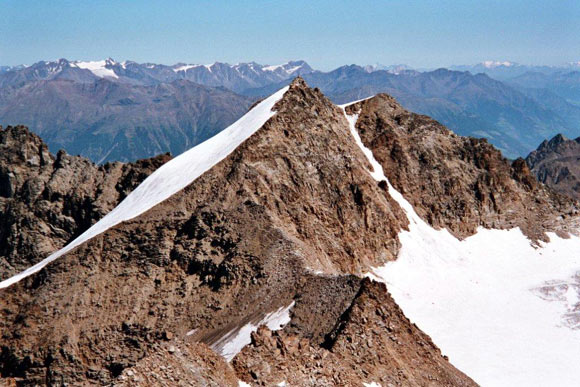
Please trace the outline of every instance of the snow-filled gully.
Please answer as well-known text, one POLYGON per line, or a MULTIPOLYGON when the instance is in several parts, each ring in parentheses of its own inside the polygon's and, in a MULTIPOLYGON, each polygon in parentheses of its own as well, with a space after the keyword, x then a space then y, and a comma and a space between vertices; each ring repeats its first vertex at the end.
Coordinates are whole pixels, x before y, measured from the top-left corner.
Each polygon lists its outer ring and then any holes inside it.
POLYGON ((368 276, 386 283, 389 290, 406 315, 431 337, 453 364, 483 386, 579 386, 580 377, 580 238, 574 236, 565 240, 550 232, 550 243, 542 243, 539 248, 534 248, 520 229, 502 230, 479 229, 476 234, 462 241, 458 240, 445 229, 435 230, 418 216, 409 202, 391 186, 371 150, 364 146, 355 126, 359 115, 349 115, 345 112, 353 137, 374 168, 369 172, 376 181, 386 180, 391 195, 407 214, 410 223, 409 230, 399 233, 402 248, 396 261, 374 269, 368 276))

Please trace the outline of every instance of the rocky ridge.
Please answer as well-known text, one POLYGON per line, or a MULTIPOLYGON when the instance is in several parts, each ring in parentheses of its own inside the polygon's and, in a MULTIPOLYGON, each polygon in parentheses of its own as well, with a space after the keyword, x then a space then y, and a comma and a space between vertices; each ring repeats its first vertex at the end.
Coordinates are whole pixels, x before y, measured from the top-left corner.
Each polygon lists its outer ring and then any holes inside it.
POLYGON ((28 278, 3 291, 1 303, 2 325, 0 372, 5 376, 22 378, 31 383, 57 383, 87 381, 107 384, 141 359, 159 350, 159 342, 169 331, 172 337, 211 344, 232 330, 259 319, 265 314, 295 302, 288 330, 311 340, 317 346, 352 302, 360 286, 360 279, 346 275, 319 277, 312 270, 338 274, 360 273, 395 258, 398 249, 397 234, 408 222, 400 208, 370 176, 366 159, 351 137, 343 112, 320 93, 297 80, 275 108, 277 113, 256 133, 223 160, 182 191, 138 217, 112 228, 49 265, 37 275, 28 278))
MULTIPOLYGON (((194 380, 205 372, 204 364, 212 359, 196 341, 212 346, 222 337, 260 319, 266 314, 292 304, 291 320, 281 332, 272 334, 262 329, 232 363, 237 377, 255 384, 295 380, 306 385, 336 380, 349 384, 359 380, 408 385, 474 385, 469 378, 449 364, 427 336, 409 322, 382 286, 360 278, 371 269, 396 258, 400 245, 397 234, 408 227, 407 217, 388 193, 387 183, 375 181, 368 172, 371 167, 352 137, 343 111, 298 78, 275 107, 276 114, 258 131, 226 157, 183 190, 139 216, 113 227, 57 260, 39 272, 2 291, 0 302, 0 376, 30 385, 129 383, 152 369, 157 375, 166 363, 194 380), (177 361, 171 346, 189 354, 177 361), (186 369, 190 361, 198 365, 192 375, 186 369), (310 357, 296 355, 295 346, 310 357), (359 363, 366 357, 373 359, 367 364, 359 363)), ((481 145, 482 151, 466 146, 477 140, 460 138, 427 118, 406 113, 387 96, 379 96, 346 109, 360 114, 357 126, 363 140, 383 165, 392 184, 412 201, 420 215, 437 227, 447 227, 458 235, 469 235, 477 225, 492 227, 508 212, 510 200, 546 193, 545 205, 554 206, 559 203, 548 189, 539 186, 521 164, 510 166, 490 145, 481 145), (465 220, 469 226, 461 227, 456 213, 423 198, 441 193, 443 203, 463 194, 467 204, 477 207, 465 220), (496 188, 510 193, 491 206, 469 185, 475 175, 483 193, 496 188), (455 192, 437 191, 448 185, 432 176, 434 166, 459 179, 455 192), (420 146, 444 149, 421 157, 431 162, 416 163, 420 146), (397 148, 389 141, 388 131, 400 143, 397 148)), ((529 236, 542 235, 551 225, 524 208, 519 215, 529 216, 529 236)), ((563 198, 562 207, 551 207, 545 214, 547 219, 569 204, 563 198)), ((208 372, 201 378, 210 385, 215 375, 208 372)), ((229 370, 222 373, 231 382, 229 370)))
POLYGON ((534 151, 529 154, 526 161, 532 172, 538 180, 556 191, 580 201, 580 138, 573 140, 559 134, 549 141, 545 141, 534 151))
POLYGON ((39 261, 69 242, 109 212, 152 172, 172 158, 167 154, 127 164, 118 162, 97 166, 85 158, 69 155, 61 150, 55 155, 50 153, 46 144, 36 135, 29 132, 27 128, 19 126, 0 129, 0 278, 6 278, 39 261))
POLYGON ((435 228, 444 227, 461 239, 474 234, 478 227, 505 229, 518 227, 533 240, 546 240, 546 231, 565 233, 576 229, 576 216, 579 212, 579 207, 575 202, 538 183, 522 158, 510 163, 500 152, 485 140, 459 136, 429 117, 412 113, 404 109, 389 95, 381 94, 348 107, 348 112, 360 114, 356 126, 364 144, 373 151, 374 156, 381 164, 390 183, 409 200, 419 215, 435 228), (562 216, 574 223, 562 222, 562 216))
POLYGON ((202 343, 187 343, 181 342, 166 345, 156 352, 140 360, 135 366, 125 369, 112 385, 116 387, 136 387, 159 386, 168 387, 179 386, 238 387, 238 379, 233 369, 227 364, 223 358, 214 352, 206 345, 202 343))
POLYGON ((237 373, 245 382, 256 385, 274 385, 283 381, 292 386, 346 385, 351 386, 374 382, 384 386, 404 385, 413 386, 475 386, 474 382, 452 367, 429 338, 407 319, 386 290, 384 285, 365 279, 352 303, 336 323, 335 327, 326 335, 326 340, 319 346, 314 346, 306 339, 284 332, 272 332, 264 326, 252 335, 252 343, 243 349, 232 364, 237 373))

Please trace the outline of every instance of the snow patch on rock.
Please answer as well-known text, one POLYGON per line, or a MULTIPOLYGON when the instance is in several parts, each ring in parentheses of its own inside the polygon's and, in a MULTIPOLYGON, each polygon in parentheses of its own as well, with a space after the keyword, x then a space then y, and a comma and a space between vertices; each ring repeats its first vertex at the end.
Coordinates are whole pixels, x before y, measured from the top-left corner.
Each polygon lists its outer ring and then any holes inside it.
POLYGON ((251 343, 251 333, 256 331, 260 326, 265 325, 272 331, 280 330, 291 320, 289 312, 295 303, 294 301, 286 307, 282 307, 273 312, 269 313, 257 322, 251 322, 239 328, 235 328, 226 334, 214 343, 211 348, 221 355, 229 362, 247 345, 251 343))

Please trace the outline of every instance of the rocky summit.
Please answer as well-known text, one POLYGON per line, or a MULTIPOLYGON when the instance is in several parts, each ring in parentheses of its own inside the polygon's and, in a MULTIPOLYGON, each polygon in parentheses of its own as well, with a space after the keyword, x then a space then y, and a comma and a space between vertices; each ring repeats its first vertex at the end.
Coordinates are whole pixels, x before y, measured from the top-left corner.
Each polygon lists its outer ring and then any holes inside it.
MULTIPOLYGON (((413 324, 389 292, 389 284, 376 282, 373 270, 396 260, 404 247, 401 236, 413 230, 409 215, 395 194, 400 192, 430 228, 445 229, 461 240, 476 234, 478 228, 509 229, 519 226, 532 244, 550 240, 551 233, 566 236, 575 230, 578 211, 576 203, 538 182, 521 159, 511 163, 486 141, 458 136, 430 118, 405 111, 393 98, 383 94, 345 107, 334 106, 318 89, 311 89, 298 77, 276 102, 266 99, 247 113, 247 122, 259 122, 256 111, 271 110, 269 118, 225 157, 214 162, 184 188, 137 215, 105 229, 35 272, 31 271, 0 291, 0 375, 10 385, 231 385, 353 385, 476 386, 466 370, 456 368, 421 327, 413 324), (375 179, 373 161, 383 167, 385 179, 375 179)), ((212 148, 194 149, 174 159, 165 156, 133 163, 96 166, 84 159, 60 153, 53 157, 39 138, 19 127, 1 131, 0 181, 2 218, 2 280, 41 260, 81 234, 133 191, 144 178, 143 186, 154 177, 168 184, 172 179, 162 174, 174 163, 186 159, 192 169, 216 151, 212 148)))

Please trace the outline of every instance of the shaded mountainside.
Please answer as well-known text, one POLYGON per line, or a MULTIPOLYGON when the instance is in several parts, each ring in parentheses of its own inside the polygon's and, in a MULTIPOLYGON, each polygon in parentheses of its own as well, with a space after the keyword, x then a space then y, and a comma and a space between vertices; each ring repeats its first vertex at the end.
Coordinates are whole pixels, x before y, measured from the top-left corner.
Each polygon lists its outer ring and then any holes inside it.
POLYGON ((88 160, 77 156, 71 156, 62 151, 55 156, 49 152, 47 145, 37 136, 31 133, 24 127, 9 127, 4 130, 0 126, 0 277, 5 278, 15 274, 60 248, 84 231, 111 210, 151 173, 172 157, 163 155, 129 164, 116 163, 97 166, 88 160))
MULTIPOLYGON (((233 361, 236 377, 251 382, 278 383, 284 380, 311 385, 327 382, 379 382, 409 385, 474 385, 473 381, 449 364, 429 338, 409 322, 383 287, 360 276, 396 258, 400 248, 399 233, 409 227, 407 216, 389 193, 387 182, 376 182, 369 173, 371 166, 352 136, 344 111, 299 78, 273 107, 275 114, 247 140, 182 190, 138 216, 110 228, 32 275, 0 291, 0 375, 27 384, 72 384, 147 383, 140 378, 167 374, 167 364, 191 380, 228 385, 233 381, 228 366, 215 360, 223 378, 218 380, 205 347, 194 346, 200 341, 219 351, 225 339, 239 335, 251 324, 258 324, 272 311, 289 310, 290 322, 274 336, 262 329, 233 361), (307 378, 320 370, 320 379, 307 378), (187 351, 192 359, 178 358, 187 351)), ((459 236, 472 234, 477 225, 502 228, 520 225, 533 237, 543 238, 543 232, 565 229, 551 220, 573 211, 572 204, 537 183, 521 161, 511 165, 487 142, 458 137, 431 119, 406 112, 390 97, 382 95, 347 108, 347 112, 361 114, 356 125, 366 146, 372 149, 396 188, 412 201, 422 217, 437 227, 447 227, 459 236), (544 208, 537 216, 535 207, 516 203, 536 197, 544 208), (450 202, 456 197, 463 198, 458 209, 450 202), (519 220, 507 214, 514 208, 519 220)))
POLYGON ((535 71, 529 72, 507 80, 509 84, 523 88, 542 89, 547 90, 576 105, 580 104, 580 71, 558 71, 550 73, 544 73, 535 71))
POLYGON ((102 163, 110 160, 131 161, 167 152, 177 155, 214 135, 243 115, 253 103, 253 99, 237 95, 225 89, 213 89, 187 81, 176 81, 172 83, 152 86, 139 86, 119 83, 105 79, 100 79, 92 83, 83 83, 66 80, 39 81, 28 83, 21 87, 6 87, 0 89, 0 123, 26 125, 46 141, 53 152, 64 149, 70 154, 78 154, 89 158, 95 162, 102 163))
POLYGON ((4 68, 0 73, 0 125, 25 125, 45 140, 53 153, 63 148, 70 154, 78 154, 89 158, 99 164, 109 161, 131 161, 167 152, 177 155, 213 136, 242 116, 255 101, 256 97, 245 97, 234 93, 250 88, 261 87, 313 71, 305 61, 292 61, 278 66, 265 66, 253 62, 233 65, 217 62, 211 65, 187 65, 182 63, 171 66, 139 63, 128 61, 120 63, 110 59, 88 62, 61 60, 50 62, 39 62, 31 66, 4 68))
POLYGON ((534 151, 529 154, 526 161, 538 180, 550 187, 556 191, 569 196, 580 201, 580 137, 574 140, 568 139, 562 135, 557 135, 549 141, 545 141, 534 151))

